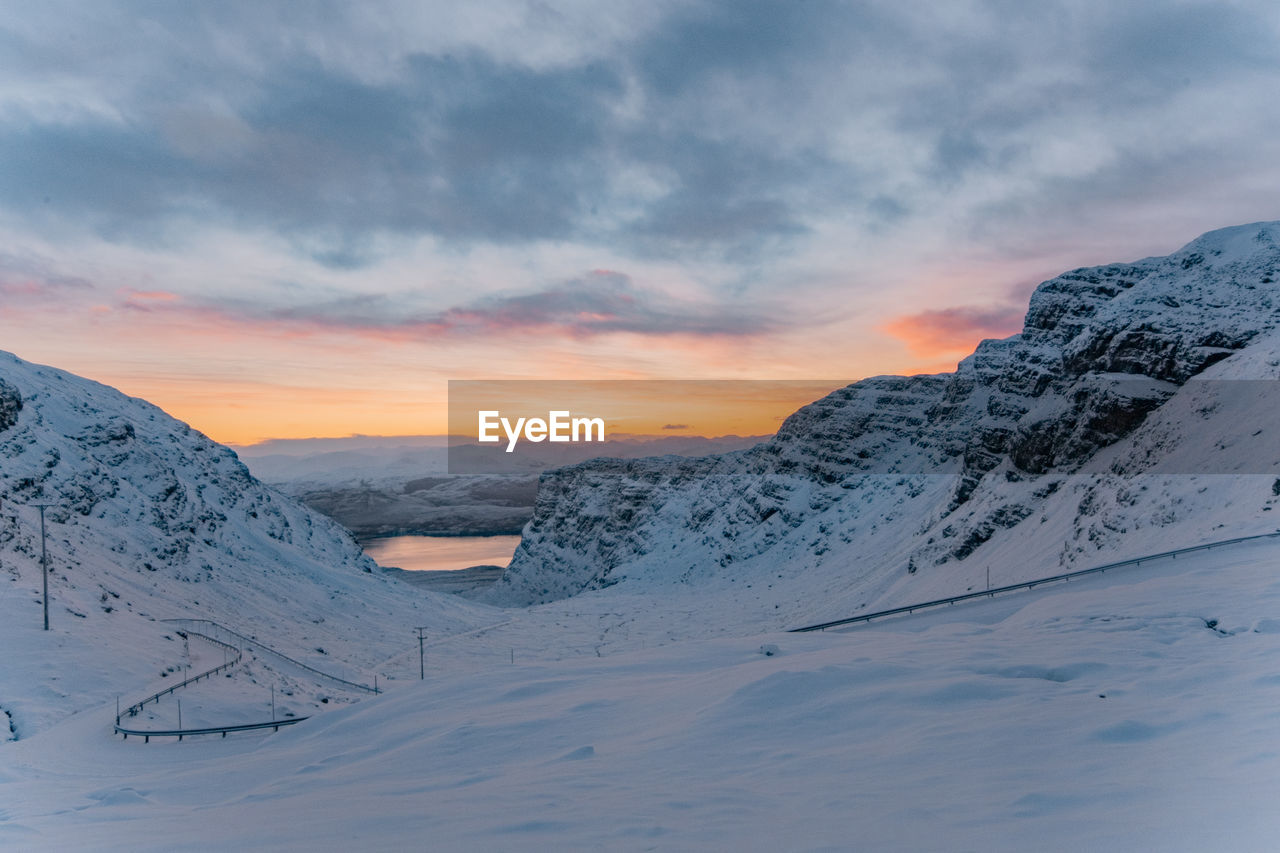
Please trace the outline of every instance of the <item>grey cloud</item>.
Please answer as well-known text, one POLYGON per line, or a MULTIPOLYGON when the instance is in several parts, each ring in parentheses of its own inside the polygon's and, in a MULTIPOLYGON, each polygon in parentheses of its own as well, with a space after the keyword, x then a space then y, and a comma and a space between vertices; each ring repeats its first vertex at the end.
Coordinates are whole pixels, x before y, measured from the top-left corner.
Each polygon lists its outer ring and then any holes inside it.
MULTIPOLYGON (((305 251, 322 264, 351 269, 375 257, 362 248, 375 233, 432 234, 463 245, 472 241, 575 240, 628 246, 647 255, 739 249, 763 238, 803 233, 806 203, 791 198, 838 177, 822 156, 797 159, 770 152, 763 143, 694 121, 668 126, 664 74, 684 79, 700 61, 704 70, 731 62, 785 61, 803 55, 821 29, 821 15, 787 6, 710 5, 663 28, 664 38, 633 46, 638 53, 569 67, 529 68, 470 53, 405 56, 394 79, 371 82, 298 48, 306 39, 280 44, 248 35, 245 43, 263 50, 257 65, 218 60, 211 46, 225 41, 235 25, 209 8, 184 20, 169 7, 142 4, 141 17, 155 18, 187 51, 147 44, 143 54, 159 65, 130 91, 112 93, 127 122, 89 114, 74 120, 29 115, 0 122, 0 157, 21 167, 5 171, 0 190, 11 211, 39 206, 46 224, 85 225, 112 239, 154 241, 175 218, 213 218, 242 227, 270 228, 309 246, 325 235, 339 233, 337 248, 305 251), (619 166, 662 172, 670 188, 657 198, 633 199, 609 189, 619 166), (625 78, 635 67, 648 91, 644 112, 619 118, 625 78), (205 133, 220 117, 197 115, 212 100, 244 131, 236 140, 205 133), (609 213, 622 207, 635 212, 619 217, 609 213)), ((66 62, 85 75, 84 58, 73 53, 66 62)), ((335 13, 326 36, 341 31, 341 14, 335 13)), ((300 25, 324 29, 314 15, 300 25)))
POLYGON ((762 334, 782 329, 786 323, 781 315, 717 304, 702 304, 661 296, 635 287, 627 276, 616 273, 596 273, 537 293, 488 298, 469 305, 452 309, 424 320, 426 326, 449 331, 487 329, 556 328, 581 336, 621 332, 649 335, 745 336, 762 334))
POLYGON ((872 218, 873 226, 879 228, 891 225, 909 215, 910 209, 900 200, 888 195, 878 195, 867 202, 866 209, 872 218))
MULTIPOLYGON (((873 229, 901 228, 973 177, 1009 176, 1010 196, 968 213, 972 219, 1005 210, 995 228, 1054 188, 1059 178, 1020 174, 1066 120, 1127 149, 1123 119, 1141 108, 1153 123, 1177 124, 1172 99, 1188 85, 1242 75, 1275 73, 1276 28, 1264 5, 979 2, 945 19, 895 3, 753 2, 680 3, 611 53, 532 65, 461 44, 456 52, 389 56, 383 63, 355 62, 381 47, 363 23, 382 12, 350 4, 309 5, 116 3, 82 11, 82 40, 71 40, 68 10, 32 8, 33 26, 0 30, 0 64, 17 85, 82 80, 108 108, 43 110, 34 104, 0 113, 0 207, 6 218, 51 232, 86 228, 114 240, 151 244, 200 222, 281 234, 305 256, 340 270, 376 262, 380 236, 433 236, 461 251, 478 242, 569 241, 647 257, 724 259, 745 269, 802 244, 815 225, 864 210, 873 229), (844 141, 843 129, 869 127, 889 136, 877 148, 922 153, 890 168, 844 141), (618 178, 640 175, 641 190, 618 178)), ((1136 170, 1158 184, 1176 153, 1136 170)), ((1084 176, 1078 191, 1110 198, 1084 176)))
POLYGON ((0 159, 7 167, 0 171, 0 194, 6 207, 30 220, 52 222, 68 219, 82 220, 111 237, 173 211, 175 202, 186 194, 193 178, 183 165, 153 139, 125 129, 97 124, 72 126, 35 124, 24 127, 0 129, 0 159))
POLYGON ((786 158, 732 144, 687 137, 666 148, 656 147, 651 139, 633 140, 632 157, 656 168, 663 163, 673 169, 679 181, 663 196, 652 201, 642 216, 630 223, 636 248, 671 245, 728 247, 751 255, 770 247, 775 239, 805 233, 804 212, 796 208, 788 188, 811 183, 824 170, 835 184, 843 182, 831 165, 802 158, 786 158))
POLYGON ((637 287, 627 275, 613 272, 598 271, 532 292, 494 295, 442 310, 414 307, 412 296, 380 294, 335 297, 328 300, 272 306, 246 300, 208 299, 201 302, 156 306, 156 310, 211 312, 233 320, 289 325, 304 331, 338 331, 398 337, 460 336, 550 332, 583 338, 615 333, 655 336, 745 337, 771 334, 796 324, 796 318, 775 306, 748 308, 720 302, 700 302, 675 298, 637 287))
POLYGON ((1240 68, 1274 67, 1280 56, 1275 30, 1265 20, 1243 8, 1228 3, 1178 3, 1114 4, 1107 25, 1094 43, 1092 66, 1114 81, 1126 83, 1138 93, 1149 94, 1151 85, 1161 89, 1181 88, 1195 78, 1216 77, 1240 68))
POLYGON ((55 301, 68 297, 75 298, 95 289, 93 283, 83 277, 62 274, 46 259, 34 256, 0 253, 0 296, 9 304, 24 302, 30 303, 55 301))
MULTIPOLYGON (((848 38, 866 30, 849 4, 827 2, 777 3, 766 0, 736 0, 732 2, 700 2, 678 7, 667 24, 638 46, 633 64, 656 94, 671 97, 706 82, 707 77, 722 74, 753 76, 772 73, 793 63, 814 61, 840 38, 847 50, 851 45, 848 38)), ((870 7, 864 7, 861 14, 871 16, 870 7)))
POLYGON ((958 132, 949 130, 942 133, 936 143, 934 153, 935 168, 934 173, 940 178, 946 180, 955 180, 969 169, 989 165, 992 155, 988 148, 977 140, 976 136, 970 131, 962 131, 958 132))
MULTIPOLYGON (((949 185, 973 170, 1012 175, 1040 147, 1050 143, 1068 117, 1081 129, 1123 145, 1132 118, 1145 110, 1154 121, 1193 123, 1198 117, 1177 114, 1175 98, 1193 85, 1207 86, 1230 77, 1259 73, 1274 78, 1280 67, 1280 45, 1274 12, 1259 4, 1171 3, 1028 3, 994 1, 976 6, 973 26, 925 49, 943 73, 904 85, 896 112, 896 127, 906 138, 930 141, 934 156, 928 176, 949 185)), ((1258 80, 1258 95, 1267 87, 1258 80)))

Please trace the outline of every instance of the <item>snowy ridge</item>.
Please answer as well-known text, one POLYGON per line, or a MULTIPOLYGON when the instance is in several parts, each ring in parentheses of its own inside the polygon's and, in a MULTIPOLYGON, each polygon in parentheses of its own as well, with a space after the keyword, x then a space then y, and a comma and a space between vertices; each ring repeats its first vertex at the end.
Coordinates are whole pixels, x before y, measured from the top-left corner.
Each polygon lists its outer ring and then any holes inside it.
MULTIPOLYGON (((837 391, 791 415, 771 441, 750 450, 697 460, 600 460, 544 474, 534 514, 511 566, 488 600, 504 604, 540 603, 622 583, 636 591, 677 585, 790 585, 805 574, 804 588, 823 591, 819 609, 845 597, 848 606, 886 605, 964 589, 987 565, 1013 553, 1030 567, 1068 566, 1106 550, 1128 548, 1126 533, 1147 525, 1174 527, 1175 544, 1193 544, 1221 533, 1271 530, 1272 478, 1155 477, 1172 454, 1196 459, 1199 474, 1251 472, 1217 467, 1215 440, 1243 429, 1242 414, 1254 418, 1252 428, 1267 426, 1266 412, 1201 411, 1190 402, 1200 391, 1194 378, 1277 379, 1280 223, 1260 223, 1210 232, 1166 257, 1073 270, 1040 285, 1032 296, 1021 335, 983 343, 949 375, 871 378, 837 391)), ((784 612, 786 605, 760 593, 754 614, 779 629, 767 605, 784 612)))
POLYGON ((6 648, 48 646, 40 635, 40 516, 27 504, 46 503, 50 573, 50 611, 55 641, 65 649, 62 658, 47 651, 10 662, 14 677, 0 680, 0 702, 14 713, 24 738, 63 714, 120 693, 139 695, 154 676, 172 666, 172 630, 153 620, 178 616, 209 617, 250 635, 274 638, 297 656, 372 679, 363 669, 408 644, 399 635, 410 625, 429 625, 441 630, 462 629, 493 620, 472 604, 423 592, 384 576, 339 525, 255 481, 235 454, 145 402, 56 369, 29 364, 9 354, 0 354, 0 561, 0 622, 6 648), (58 683, 76 684, 75 690, 59 690, 58 683))

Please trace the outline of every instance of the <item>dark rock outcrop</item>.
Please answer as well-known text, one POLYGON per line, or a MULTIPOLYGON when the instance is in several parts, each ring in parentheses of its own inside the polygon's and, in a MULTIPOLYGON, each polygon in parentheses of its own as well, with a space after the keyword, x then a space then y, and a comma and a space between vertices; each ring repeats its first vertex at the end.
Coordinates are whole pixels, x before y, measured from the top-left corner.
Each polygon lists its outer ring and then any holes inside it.
POLYGON ((22 408, 22 398, 16 388, 0 379, 0 431, 5 431, 17 423, 18 415, 22 408))

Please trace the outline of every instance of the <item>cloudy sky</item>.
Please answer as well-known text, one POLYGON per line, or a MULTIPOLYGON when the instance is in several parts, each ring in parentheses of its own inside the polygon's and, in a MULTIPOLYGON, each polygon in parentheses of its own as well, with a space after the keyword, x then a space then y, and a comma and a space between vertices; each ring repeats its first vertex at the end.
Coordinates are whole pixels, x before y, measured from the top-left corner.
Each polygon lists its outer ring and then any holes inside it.
POLYGON ((447 378, 842 378, 948 369, 981 338, 1014 333, 1035 283, 1068 268, 1166 253, 1208 229, 1280 216, 1280 8, 1274 2, 678 2, 270 3, 56 2, 0 4, 0 348, 93 377, 156 402, 217 438, 440 432, 447 378))

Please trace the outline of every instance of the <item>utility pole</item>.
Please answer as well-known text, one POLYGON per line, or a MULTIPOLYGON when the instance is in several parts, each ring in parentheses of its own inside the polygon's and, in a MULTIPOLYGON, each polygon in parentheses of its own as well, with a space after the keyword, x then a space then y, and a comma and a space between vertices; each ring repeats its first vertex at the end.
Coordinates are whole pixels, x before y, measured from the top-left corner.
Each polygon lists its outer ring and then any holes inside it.
POLYGON ((425 680, 425 663, 424 642, 425 636, 423 632, 425 631, 425 627, 417 627, 419 643, 420 651, 420 680, 425 680))
POLYGON ((276 717, 275 690, 274 682, 271 687, 271 697, 272 717, 272 721, 275 721, 276 717))
POLYGON ((55 504, 33 504, 40 510, 42 547, 41 561, 43 578, 43 592, 44 630, 49 631, 49 606, 48 583, 48 572, 46 538, 45 519, 45 509, 55 504))

